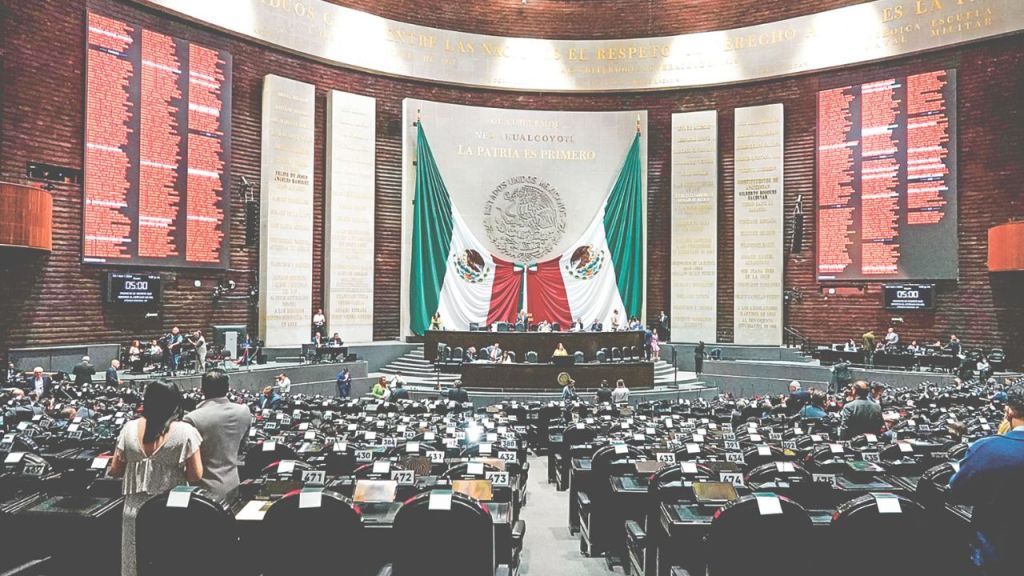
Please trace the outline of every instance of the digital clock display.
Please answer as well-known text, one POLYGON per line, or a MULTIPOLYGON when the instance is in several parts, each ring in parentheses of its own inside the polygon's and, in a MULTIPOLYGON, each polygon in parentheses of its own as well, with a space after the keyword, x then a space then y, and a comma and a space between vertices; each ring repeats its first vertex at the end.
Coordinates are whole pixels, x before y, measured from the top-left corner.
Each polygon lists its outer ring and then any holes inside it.
POLYGON ((155 306, 159 303, 161 288, 160 276, 155 274, 144 274, 118 273, 110 272, 108 276, 107 302, 114 304, 123 304, 155 306))

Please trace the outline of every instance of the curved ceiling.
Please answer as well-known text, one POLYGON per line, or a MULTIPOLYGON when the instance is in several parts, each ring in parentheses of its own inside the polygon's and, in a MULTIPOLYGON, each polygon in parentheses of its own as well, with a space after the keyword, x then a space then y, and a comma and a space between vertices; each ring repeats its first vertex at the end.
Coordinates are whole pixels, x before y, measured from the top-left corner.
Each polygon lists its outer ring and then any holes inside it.
POLYGON ((637 38, 731 29, 781 20, 863 3, 869 0, 528 0, 447 0, 327 0, 332 3, 399 21, 442 29, 500 36, 557 39, 592 39, 637 38))

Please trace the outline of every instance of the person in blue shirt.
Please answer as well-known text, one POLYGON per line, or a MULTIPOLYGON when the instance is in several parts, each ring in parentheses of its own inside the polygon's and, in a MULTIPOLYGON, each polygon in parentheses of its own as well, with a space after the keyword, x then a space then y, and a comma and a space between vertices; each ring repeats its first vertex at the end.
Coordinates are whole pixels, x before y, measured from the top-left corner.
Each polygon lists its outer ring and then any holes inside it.
POLYGON ((349 370, 346 368, 337 374, 336 379, 337 388, 339 397, 343 398, 347 398, 350 396, 351 388, 351 376, 349 370))
POLYGON ((1004 435, 989 436, 973 443, 969 448, 956 473, 950 480, 950 493, 953 501, 973 506, 972 524, 975 531, 975 539, 972 545, 972 560, 984 576, 1000 576, 1020 573, 1024 562, 1024 548, 1020 544, 1021 523, 1024 518, 1024 408, 1024 384, 1018 384, 1008 390, 1004 415, 1010 430, 1004 435))
POLYGON ((826 417, 827 413, 825 409, 825 395, 815 391, 810 393, 808 402, 800 409, 799 414, 802 420, 820 420, 826 417))

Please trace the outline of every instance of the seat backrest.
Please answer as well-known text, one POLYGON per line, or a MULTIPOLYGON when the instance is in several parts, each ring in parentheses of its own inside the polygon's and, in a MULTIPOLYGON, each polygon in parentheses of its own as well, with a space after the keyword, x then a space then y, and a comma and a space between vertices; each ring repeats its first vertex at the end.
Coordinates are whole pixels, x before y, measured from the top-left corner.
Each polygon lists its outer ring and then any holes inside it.
POLYGON ((359 575, 368 573, 367 567, 372 561, 365 552, 365 533, 359 513, 348 498, 330 490, 321 490, 313 496, 296 491, 287 494, 269 508, 260 527, 261 533, 259 542, 266 551, 261 562, 264 576, 281 576, 299 574, 320 575, 337 574, 339 561, 345 562, 345 574, 359 575))
POLYGON ((585 361, 585 354, 581 351, 578 351, 574 352, 574 359, 575 363, 584 363, 585 361))
POLYGON ((597 361, 601 363, 607 362, 608 360, 606 349, 602 349, 597 351, 596 356, 597 361))
POLYGON ((234 518, 227 506, 213 495, 201 489, 192 489, 185 503, 181 506, 182 494, 171 495, 173 491, 156 495, 143 504, 136 516, 136 536, 137 572, 140 576, 173 576, 183 574, 218 575, 238 574, 237 547, 237 535, 234 518))
POLYGON ((805 576, 809 574, 807 556, 796 551, 800 543, 806 543, 812 538, 812 524, 808 513, 798 504, 786 498, 769 494, 744 496, 728 504, 715 513, 707 538, 708 576, 746 576, 754 574, 783 574, 795 576, 805 576), (758 499, 765 499, 778 504, 775 509, 758 499))
POLYGON ((526 358, 526 362, 531 363, 538 363, 538 355, 536 351, 527 351, 526 358))
POLYGON ((924 574, 934 572, 936 567, 929 564, 936 556, 930 548, 936 541, 936 534, 923 507, 905 497, 887 493, 863 495, 840 505, 833 517, 830 529, 832 541, 835 545, 849 546, 851 542, 863 542, 865 555, 853 555, 836 568, 835 573, 845 576, 864 574, 895 576, 903 574, 924 574))
POLYGON ((275 442, 272 450, 266 450, 265 441, 254 445, 246 452, 244 464, 243 478, 256 477, 262 470, 275 461, 286 460, 299 460, 298 456, 294 449, 287 445, 279 442, 275 442))
POLYGON ((420 576, 428 574, 451 576, 479 576, 494 573, 495 566, 493 521, 486 507, 480 503, 460 493, 452 493, 450 509, 430 509, 431 494, 435 489, 420 494, 406 501, 395 516, 392 541, 396 544, 396 553, 392 569, 392 576, 420 576))
POLYGON ((465 358, 465 353, 463 347, 454 347, 452 354, 451 359, 456 362, 462 362, 465 358))

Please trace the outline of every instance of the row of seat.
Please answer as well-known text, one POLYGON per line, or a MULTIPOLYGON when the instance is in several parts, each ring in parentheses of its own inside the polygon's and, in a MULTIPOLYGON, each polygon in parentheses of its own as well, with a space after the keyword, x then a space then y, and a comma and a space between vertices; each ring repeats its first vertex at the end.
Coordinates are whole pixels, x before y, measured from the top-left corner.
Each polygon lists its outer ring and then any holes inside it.
POLYGON ((549 438, 541 446, 549 451, 550 480, 570 492, 569 530, 579 534, 581 552, 621 564, 632 574, 667 575, 675 568, 692 573, 733 574, 769 573, 808 574, 826 569, 842 573, 906 574, 931 570, 941 574, 961 574, 967 569, 970 509, 945 501, 946 486, 970 440, 993 433, 1000 418, 999 406, 990 402, 985 388, 966 390, 928 386, 920 390, 892 390, 882 401, 886 411, 899 414, 899 423, 889 430, 838 442, 833 419, 806 421, 785 415, 784 408, 744 422, 736 402, 655 402, 624 411, 609 405, 577 405, 547 411, 549 438), (836 563, 835 554, 847 543, 871 535, 871 552, 853 562, 836 563), (798 556, 786 552, 794 542, 807 542, 798 556), (801 526, 789 533, 778 530, 784 526, 801 526))
MULTIPOLYGON (((456 365, 477 360, 489 360, 489 354, 486 348, 478 349, 472 359, 462 347, 449 348, 446 344, 439 344, 435 364, 442 365, 456 365)), ((601 363, 608 362, 618 362, 639 361, 644 359, 643 351, 635 346, 623 348, 615 347, 598 349, 593 360, 601 363)), ((538 363, 538 352, 530 350, 525 354, 525 363, 538 363)), ((587 362, 586 355, 581 351, 575 351, 572 355, 575 363, 582 363, 587 362)), ((515 351, 507 351, 512 362, 517 362, 517 357, 515 351)))

